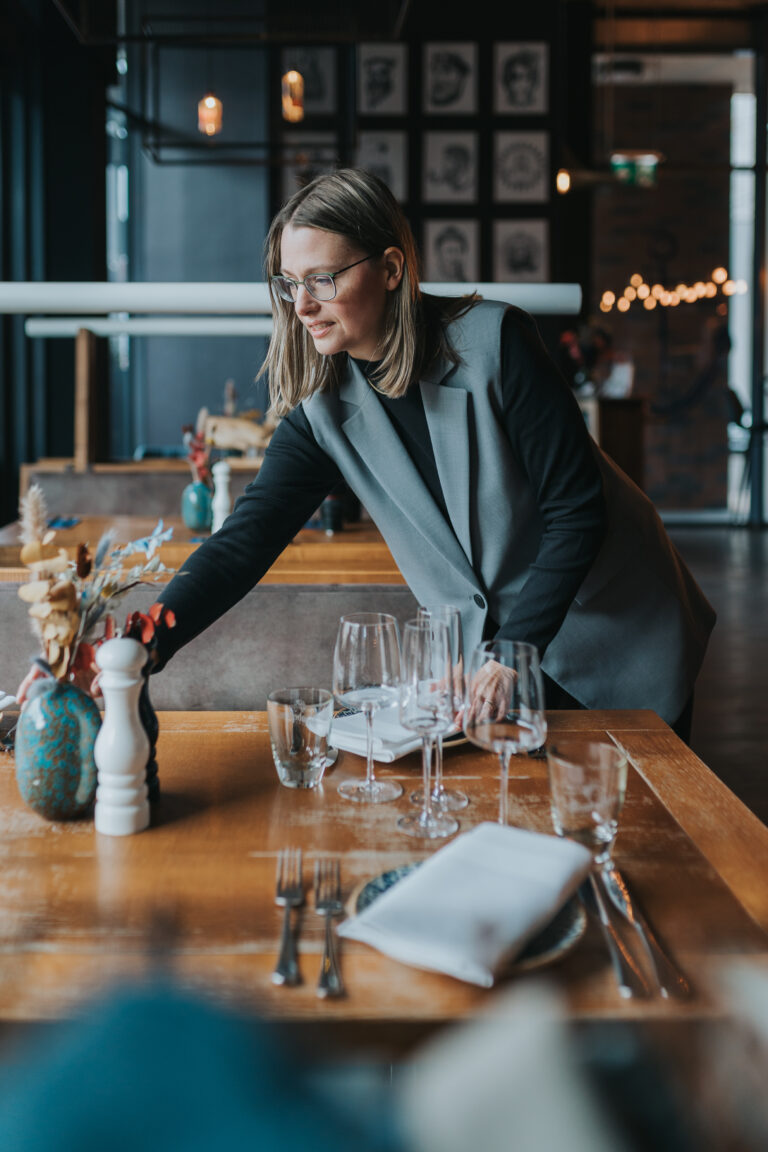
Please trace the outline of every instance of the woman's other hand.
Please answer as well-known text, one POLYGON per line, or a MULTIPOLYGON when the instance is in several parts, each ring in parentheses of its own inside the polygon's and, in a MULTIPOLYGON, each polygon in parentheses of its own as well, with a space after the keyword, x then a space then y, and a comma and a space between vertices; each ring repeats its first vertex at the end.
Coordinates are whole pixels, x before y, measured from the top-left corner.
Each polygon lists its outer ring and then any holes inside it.
POLYGON ((473 682, 468 685, 468 704, 464 718, 464 724, 486 720, 492 722, 501 720, 507 713, 516 674, 512 669, 508 668, 493 660, 488 660, 476 675, 473 682))

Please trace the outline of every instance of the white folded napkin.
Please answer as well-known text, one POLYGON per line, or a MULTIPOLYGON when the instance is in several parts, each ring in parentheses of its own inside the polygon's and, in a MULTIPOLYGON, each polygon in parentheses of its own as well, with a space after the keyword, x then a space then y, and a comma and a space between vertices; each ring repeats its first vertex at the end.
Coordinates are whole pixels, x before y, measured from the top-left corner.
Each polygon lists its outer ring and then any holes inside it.
POLYGON ((367 943, 393 958, 421 968, 439 971, 469 982, 490 988, 500 964, 513 958, 552 919, 588 873, 592 857, 588 850, 574 842, 493 823, 483 823, 453 840, 356 916, 344 921, 338 934, 367 943))
MULTIPOLYGON (((374 734, 373 755, 376 761, 389 763, 421 747, 421 737, 412 731, 403 727, 399 722, 399 709, 397 705, 374 712, 373 725, 374 734)), ((366 720, 362 711, 334 717, 331 729, 330 741, 333 746, 362 756, 366 756, 366 720)))

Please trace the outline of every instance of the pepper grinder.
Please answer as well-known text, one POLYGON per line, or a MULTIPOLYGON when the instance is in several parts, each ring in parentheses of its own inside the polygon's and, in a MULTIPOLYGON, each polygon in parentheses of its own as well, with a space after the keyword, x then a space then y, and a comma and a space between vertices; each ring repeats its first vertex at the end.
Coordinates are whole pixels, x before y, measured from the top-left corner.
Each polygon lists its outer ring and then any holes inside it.
POLYGON ((214 492, 212 507, 212 522, 211 530, 214 534, 221 527, 231 510, 230 477, 231 471, 229 462, 225 459, 217 461, 213 466, 214 492))
POLYGON ((97 831, 109 835, 128 835, 148 828, 150 817, 146 779, 146 768, 151 746, 139 715, 139 698, 143 681, 142 672, 146 659, 146 651, 142 644, 131 638, 117 638, 106 642, 97 649, 96 661, 101 671, 100 683, 105 703, 104 718, 94 746, 94 757, 97 769, 97 783, 95 809, 95 827, 97 831))

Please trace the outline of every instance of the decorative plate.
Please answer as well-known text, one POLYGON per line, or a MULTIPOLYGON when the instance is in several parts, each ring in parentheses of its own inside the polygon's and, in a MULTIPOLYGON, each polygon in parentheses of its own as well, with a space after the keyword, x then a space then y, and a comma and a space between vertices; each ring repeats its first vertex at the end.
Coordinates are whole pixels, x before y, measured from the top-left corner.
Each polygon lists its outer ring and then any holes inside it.
MULTIPOLYGON (((553 918, 511 963, 505 966, 504 971, 509 973, 527 971, 542 967, 560 959, 574 947, 584 933, 587 922, 585 910, 575 895, 565 904, 553 918)), ((377 898, 418 867, 420 863, 411 863, 384 872, 356 887, 351 894, 347 906, 348 915, 359 914, 372 904, 377 898)))

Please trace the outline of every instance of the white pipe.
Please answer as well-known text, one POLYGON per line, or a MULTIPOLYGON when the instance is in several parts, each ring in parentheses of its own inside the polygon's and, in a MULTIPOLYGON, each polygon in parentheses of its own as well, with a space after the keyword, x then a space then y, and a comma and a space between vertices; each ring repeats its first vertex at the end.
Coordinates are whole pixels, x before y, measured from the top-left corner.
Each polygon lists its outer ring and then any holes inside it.
POLYGON ((270 336, 272 331, 272 317, 247 318, 243 317, 163 317, 116 319, 103 319, 90 316, 57 319, 45 318, 30 318, 25 321, 25 334, 29 337, 56 338, 76 336, 79 330, 85 328, 97 336, 104 337, 123 335, 138 336, 213 336, 217 337, 246 336, 270 336))
MULTIPOLYGON (((154 314, 245 315, 270 314, 268 286, 263 282, 244 283, 76 282, 0 282, 0 313, 80 315, 85 314, 105 315, 118 312, 154 314)), ((537 314, 577 314, 581 306, 581 287, 577 284, 427 283, 421 285, 425 291, 440 295, 459 295, 476 290, 485 298, 505 301, 537 314)))

